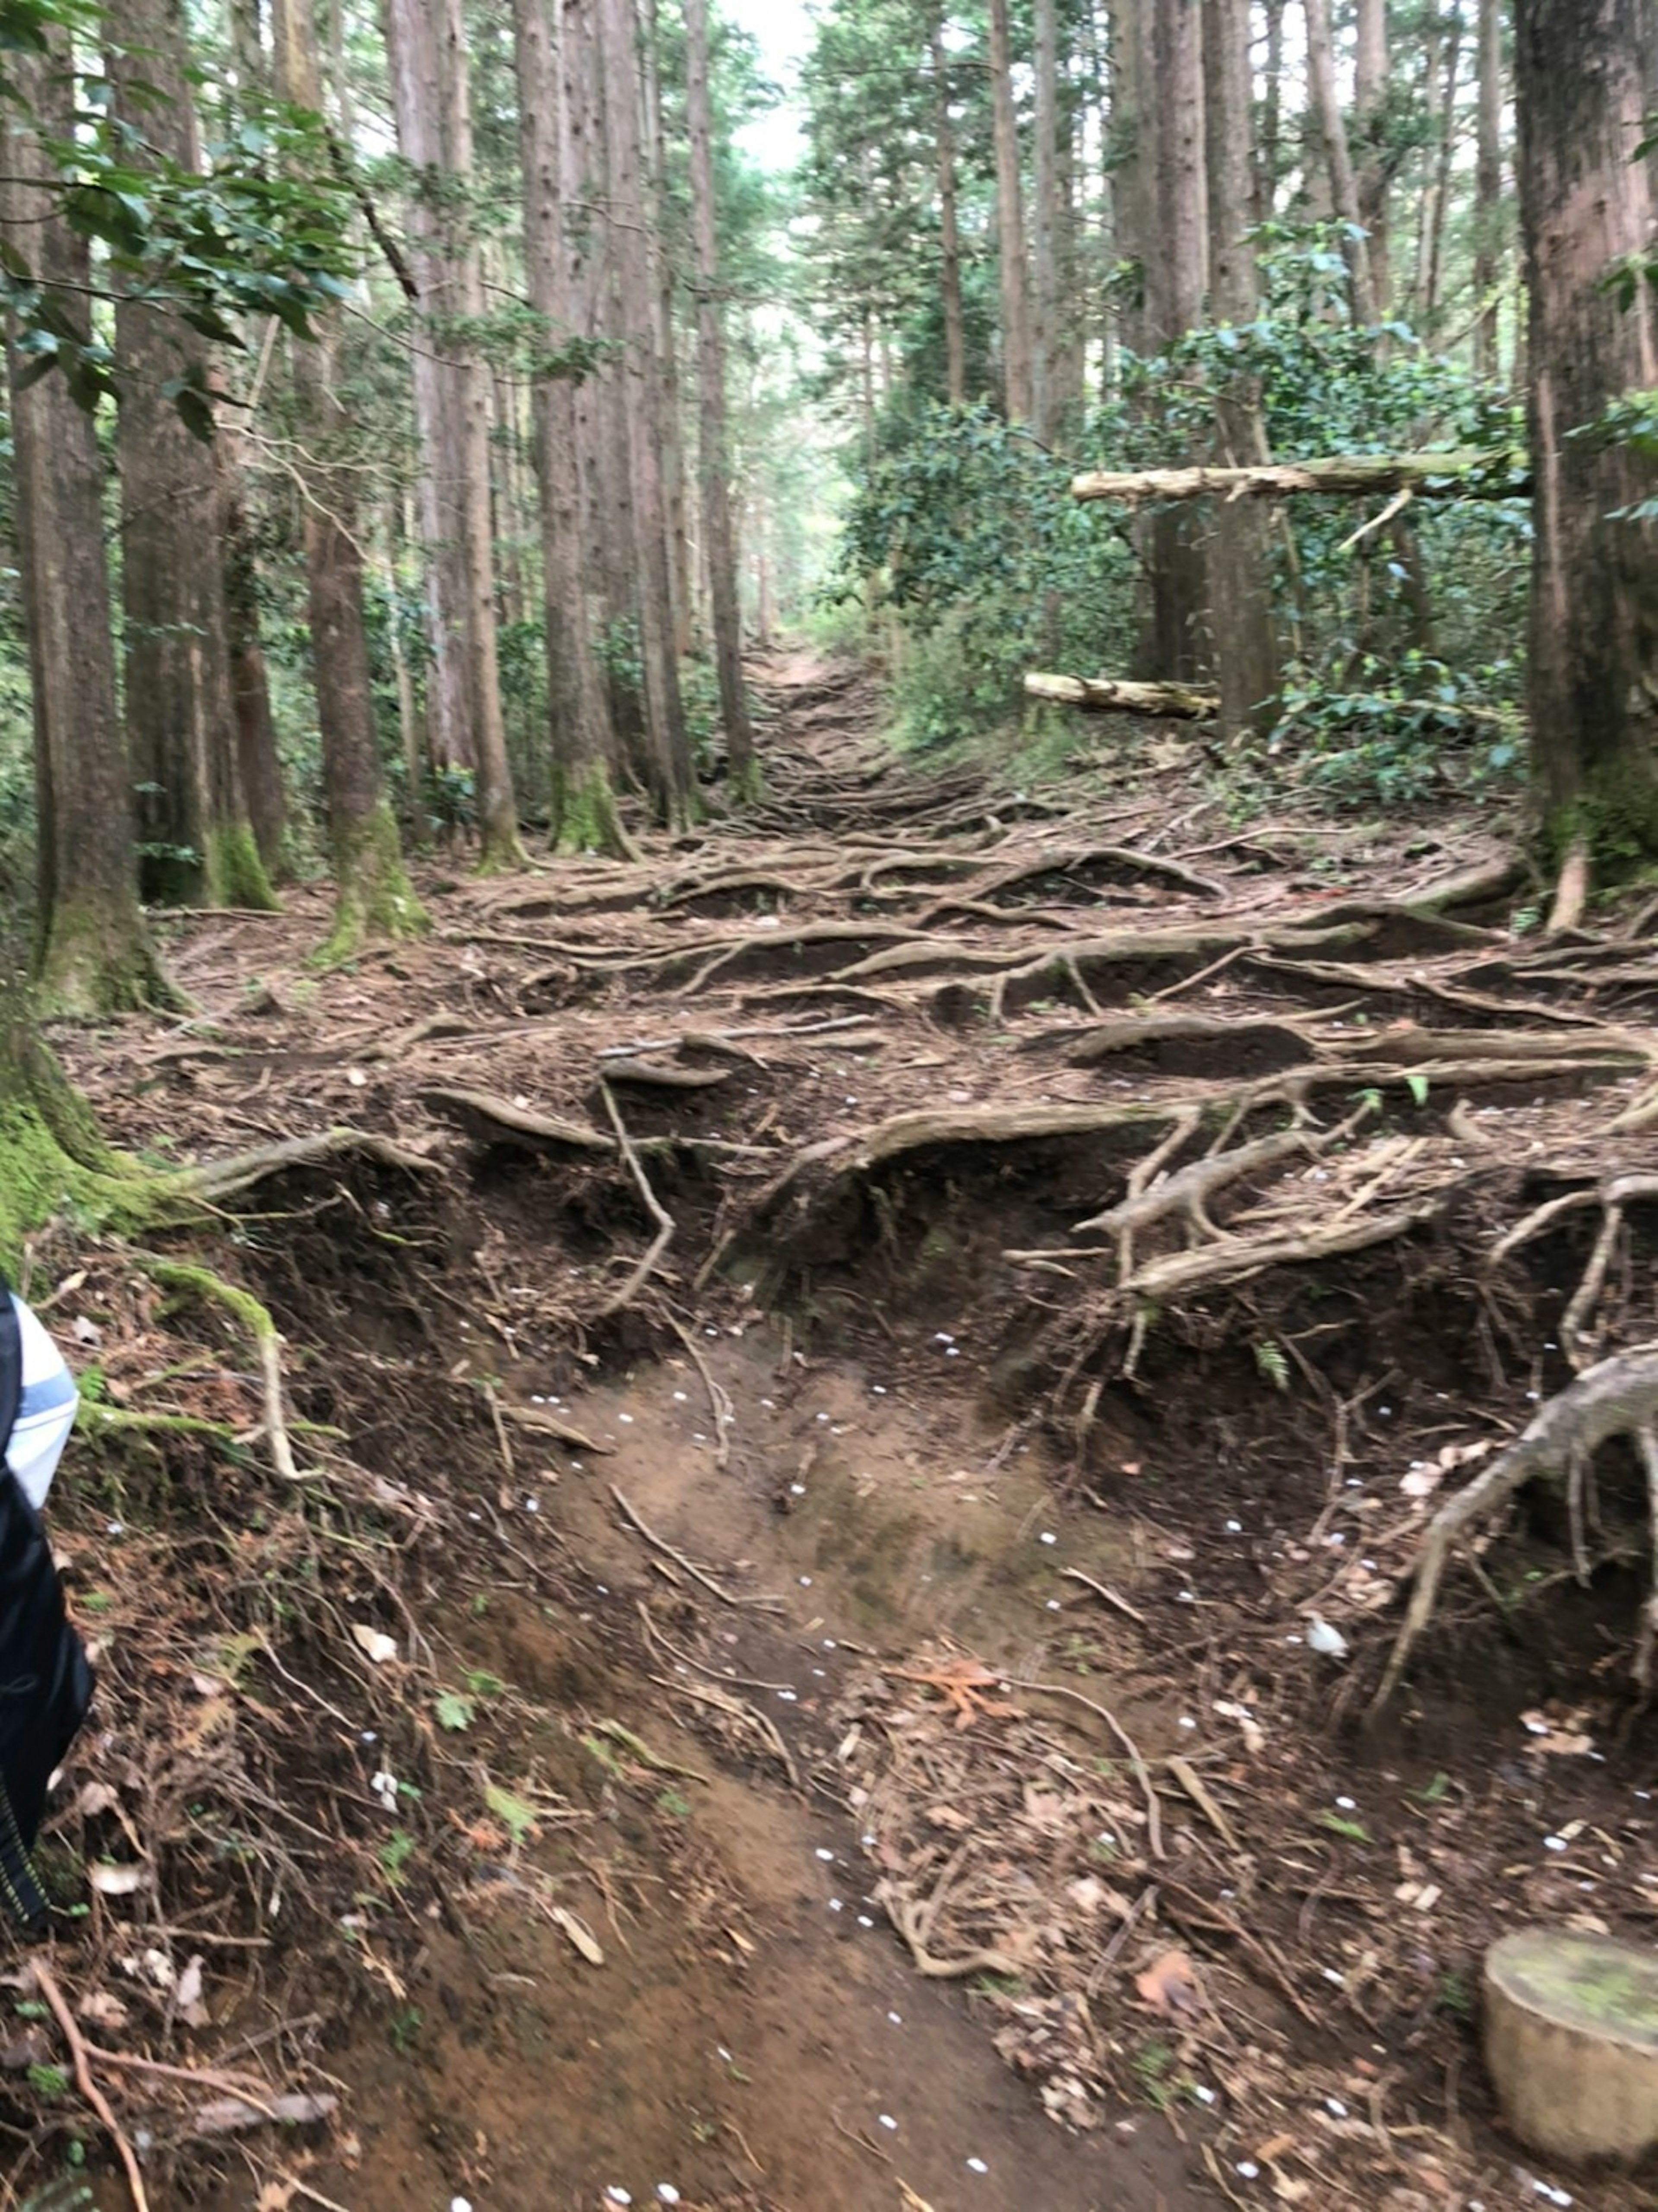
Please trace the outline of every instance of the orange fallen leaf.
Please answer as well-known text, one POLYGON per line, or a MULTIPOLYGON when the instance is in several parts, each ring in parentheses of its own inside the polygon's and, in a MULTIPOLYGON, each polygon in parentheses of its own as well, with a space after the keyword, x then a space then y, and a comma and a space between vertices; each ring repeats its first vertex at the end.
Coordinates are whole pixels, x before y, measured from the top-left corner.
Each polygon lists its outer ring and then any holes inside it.
POLYGON ((1155 2010, 1172 2018, 1200 2011, 1203 2008, 1202 1993, 1188 1954, 1180 1948, 1171 1948, 1159 1954, 1144 1972, 1136 1976, 1134 1986, 1143 2001, 1155 2010))

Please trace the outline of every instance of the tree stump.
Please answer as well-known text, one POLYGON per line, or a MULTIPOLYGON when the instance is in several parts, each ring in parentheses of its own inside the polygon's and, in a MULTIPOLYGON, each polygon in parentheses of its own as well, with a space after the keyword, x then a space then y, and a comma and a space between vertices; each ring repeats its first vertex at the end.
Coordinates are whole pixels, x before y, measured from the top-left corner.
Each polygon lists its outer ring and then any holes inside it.
POLYGON ((1606 1939, 1540 1927, 1502 1938, 1487 1952, 1485 1972, 1485 2048, 1487 2064, 1509 2127, 1529 2148, 1566 2162, 1633 2164, 1658 2147, 1658 1953, 1606 1939))

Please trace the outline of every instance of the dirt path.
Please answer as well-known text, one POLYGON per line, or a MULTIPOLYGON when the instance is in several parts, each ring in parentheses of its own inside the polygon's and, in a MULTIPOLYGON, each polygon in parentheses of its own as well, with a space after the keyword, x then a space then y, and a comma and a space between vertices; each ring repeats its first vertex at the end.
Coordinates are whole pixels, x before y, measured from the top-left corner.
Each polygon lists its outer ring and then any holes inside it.
MULTIPOLYGON (((118 1417, 78 1507, 71 1577, 104 1624, 103 1733, 78 1761, 62 1841, 82 1858, 143 1861, 132 1893, 101 1897, 63 1972, 145 2051, 340 2100, 329 2127, 216 2149, 178 2090, 120 2079, 181 2203, 519 2209, 667 2202, 805 2212, 1269 2203, 1418 2207, 1539 2201, 1488 2114, 1471 2028, 1480 1946, 1521 1916, 1651 1929, 1655 1736, 1626 1687, 1648 1548, 1634 1456, 1604 1469, 1589 1590, 1572 1580, 1570 1534, 1543 1498, 1455 1583, 1381 1734, 1353 1733, 1434 1507, 1588 1357, 1658 1333, 1644 1190, 1606 1202, 1607 1177, 1658 1170, 1646 1109, 1658 974, 1642 934, 1536 945, 1508 927, 1528 891, 1489 835, 1424 824, 1226 823, 1190 743, 1103 735, 1099 763, 1037 793, 882 754, 865 680, 795 654, 762 668, 772 787, 757 815, 652 850, 641 869, 586 860, 490 884, 432 874, 432 939, 317 976, 321 897, 296 894, 287 918, 198 917, 173 949, 203 1015, 68 1046, 112 1131, 203 1154, 346 1127, 374 1138, 266 1181, 234 1243, 185 1239, 269 1303, 308 1480, 271 1488, 259 1387, 226 1311, 179 1311, 95 1239, 43 1252, 118 1417), (177 1997, 192 1956, 207 1961, 200 2018, 177 1997), (1347 1665, 1308 1648, 1315 1619, 1351 1645, 1347 1665)), ((1575 2193, 1607 2211, 1637 2201, 1612 2183, 1575 2193)))

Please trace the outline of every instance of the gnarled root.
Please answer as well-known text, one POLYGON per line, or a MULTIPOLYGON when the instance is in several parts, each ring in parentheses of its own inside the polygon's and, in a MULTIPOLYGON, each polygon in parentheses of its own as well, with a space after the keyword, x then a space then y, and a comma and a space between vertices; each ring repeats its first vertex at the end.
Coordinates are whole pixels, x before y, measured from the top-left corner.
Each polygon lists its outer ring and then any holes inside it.
POLYGON ((1533 1478, 1566 1472, 1612 1437, 1631 1433, 1640 1438, 1655 1505, 1658 1509, 1658 1477, 1654 1476, 1649 1433, 1658 1421, 1658 1345, 1646 1345, 1600 1362, 1543 1406, 1519 1439, 1436 1513, 1425 1534, 1406 1613, 1370 1709, 1373 1717, 1388 1703, 1412 1650, 1430 1617, 1450 1550, 1465 1528, 1486 1517, 1533 1478))

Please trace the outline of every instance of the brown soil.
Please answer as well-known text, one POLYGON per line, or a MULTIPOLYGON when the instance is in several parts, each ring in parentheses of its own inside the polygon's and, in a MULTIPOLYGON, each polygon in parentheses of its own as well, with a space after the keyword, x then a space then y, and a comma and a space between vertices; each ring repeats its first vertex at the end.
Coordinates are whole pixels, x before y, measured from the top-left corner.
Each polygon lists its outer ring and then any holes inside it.
MULTIPOLYGON (((1521 2205, 1540 2179, 1604 2212, 1642 2201, 1633 2183, 1535 2175, 1491 2113, 1470 2017, 1484 1942, 1524 1917, 1573 1917, 1651 1939, 1655 1736, 1628 1674, 1651 1554, 1634 1453, 1606 1450, 1581 1589, 1564 1504, 1541 1485, 1478 1540, 1380 1728, 1358 1732, 1431 1511, 1588 1358, 1658 1335, 1649 1200, 1631 1197, 1602 1237, 1604 1180, 1658 1167, 1642 1115, 1658 969, 1615 928, 1535 950, 1503 925, 1527 894, 1496 845, 1443 826, 1270 823, 1229 836, 1183 745, 1141 738, 1037 798, 963 768, 930 777, 877 752, 864 680, 796 655, 757 672, 774 716, 764 807, 627 867, 583 861, 502 882, 428 881, 434 937, 313 975, 325 902, 181 925, 173 957, 203 1017, 64 1042, 112 1134, 203 1156, 346 1126, 392 1140, 425 1171, 341 1153, 263 1182, 234 1231, 167 1237, 266 1299, 282 1334, 301 1486, 273 1485, 252 1359, 224 1312, 170 1305, 128 1253, 65 1230, 36 1259, 117 1409, 222 1423, 226 1437, 107 1435, 53 1500, 75 1596, 106 1643, 99 1723, 75 1755, 56 1838, 70 1894, 85 1858, 143 1863, 136 1893, 100 1896, 57 1961, 105 2046, 339 2100, 327 2125, 207 2137, 197 2090, 106 2069, 129 2132, 147 2131, 157 2204, 521 2208, 636 2204, 874 2209, 1521 2205), (1495 1260, 1502 1235, 1558 1196, 1582 1199, 1495 1260), (1564 1352, 1564 1319, 1600 1240, 1605 1271, 1564 1352), (1315 1613, 1351 1645, 1346 1665, 1308 1650, 1315 1613), (191 1956, 205 1959, 203 2014, 177 1997, 191 1956)), ((15 2116, 49 2166, 80 2112, 19 2091, 15 2116)), ((52 2056, 32 2027, 14 2065, 52 2056)))

